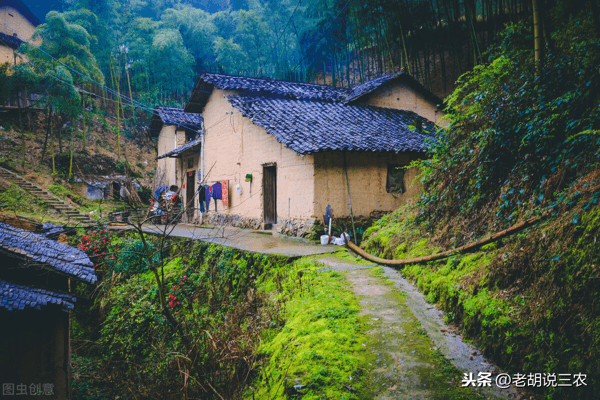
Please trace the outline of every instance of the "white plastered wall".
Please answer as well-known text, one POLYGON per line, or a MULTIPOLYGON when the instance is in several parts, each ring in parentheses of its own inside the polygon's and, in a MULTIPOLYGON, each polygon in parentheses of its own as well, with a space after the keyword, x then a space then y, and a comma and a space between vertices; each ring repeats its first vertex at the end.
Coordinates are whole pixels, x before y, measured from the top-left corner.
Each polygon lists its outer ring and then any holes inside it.
MULTIPOLYGON (((206 179, 210 184, 223 180, 229 180, 229 207, 223 207, 221 199, 217 203, 217 209, 219 214, 229 214, 258 219, 263 219, 263 198, 262 189, 263 165, 275 165, 277 177, 277 208, 278 220, 287 219, 311 219, 314 215, 314 160, 312 155, 304 156, 300 155, 278 142, 275 137, 269 134, 262 128, 252 123, 250 119, 246 118, 225 99, 224 95, 234 95, 236 92, 220 90, 215 88, 202 112, 206 129, 205 144, 205 170, 208 175, 206 179), (246 174, 252 174, 252 182, 245 182, 246 174), (237 184, 241 185, 242 193, 238 194, 235 189, 237 184)), ((210 209, 214 213, 215 205, 211 200, 210 209)))
MULTIPOLYGON (((6 22, 10 27, 0 21, 0 32, 12 37, 15 29, 18 33, 18 37, 22 40, 30 40, 32 37, 35 30, 35 26, 17 10, 12 7, 5 7, 0 7, 0 19, 6 22)), ((14 53, 12 48, 5 46, 0 40, 0 64, 7 62, 14 63, 14 53)), ((22 58, 17 55, 17 63, 22 62, 22 58)))

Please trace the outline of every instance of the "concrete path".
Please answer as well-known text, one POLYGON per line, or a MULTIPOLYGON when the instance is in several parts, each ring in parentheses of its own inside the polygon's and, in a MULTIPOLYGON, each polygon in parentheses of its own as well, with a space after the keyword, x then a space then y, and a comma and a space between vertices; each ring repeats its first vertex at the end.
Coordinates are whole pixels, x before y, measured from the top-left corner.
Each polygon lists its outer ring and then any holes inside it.
POLYGON ((456 329, 444 323, 444 313, 435 306, 427 302, 422 294, 396 270, 386 267, 382 270, 364 261, 340 259, 333 255, 315 256, 317 262, 324 264, 322 271, 338 271, 343 273, 359 299, 362 309, 360 315, 365 317, 370 328, 367 335, 370 339, 366 346, 375 357, 371 376, 375 399, 473 399, 477 398, 496 399, 522 399, 527 397, 511 388, 502 390, 495 386, 495 378, 501 371, 486 359, 476 347, 465 342, 456 329), (491 373, 492 387, 488 388, 479 387, 468 390, 462 386, 463 373, 472 372, 476 378, 479 372, 491 373), (454 373, 444 373, 446 362, 457 368, 454 373))
MULTIPOLYGON (((315 255, 333 252, 339 249, 339 246, 332 245, 322 246, 302 239, 292 238, 267 231, 257 231, 227 227, 206 228, 182 223, 175 225, 144 225, 143 230, 148 233, 161 234, 198 240, 252 252, 258 252, 268 254, 276 254, 291 257, 298 257, 315 255)), ((111 225, 110 230, 129 230, 134 228, 128 225, 111 225)))

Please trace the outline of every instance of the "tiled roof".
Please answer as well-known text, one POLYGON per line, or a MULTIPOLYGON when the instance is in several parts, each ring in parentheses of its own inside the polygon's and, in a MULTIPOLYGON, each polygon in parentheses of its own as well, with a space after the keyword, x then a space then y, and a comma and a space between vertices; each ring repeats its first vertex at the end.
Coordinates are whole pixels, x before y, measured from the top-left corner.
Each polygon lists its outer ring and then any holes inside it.
POLYGON ((201 138, 198 138, 191 141, 176 149, 157 157, 157 159, 160 159, 168 157, 173 157, 177 156, 182 153, 189 150, 193 150, 201 145, 201 138))
POLYGON ((22 1, 18 0, 0 0, 0 8, 8 7, 12 7, 19 11, 25 18, 27 18, 32 25, 37 26, 41 24, 41 22, 22 1))
POLYGON ((350 92, 350 89, 344 88, 338 88, 330 86, 306 83, 275 80, 267 78, 255 78, 235 76, 213 73, 202 73, 197 82, 185 110, 189 112, 200 112, 208 99, 214 87, 225 90, 234 90, 246 94, 251 94, 255 95, 259 94, 296 99, 331 102, 342 102, 350 92))
POLYGON ((44 264, 60 272, 65 273, 84 281, 93 283, 97 280, 92 262, 84 252, 79 249, 49 239, 44 236, 13 227, 4 223, 0 223, 0 250, 27 261, 38 264, 44 264))
POLYGON ((212 84, 220 89, 229 90, 240 90, 252 92, 264 92, 294 99, 335 101, 342 101, 348 94, 349 90, 345 88, 338 88, 330 86, 306 83, 275 80, 267 78, 256 78, 233 76, 211 73, 203 73, 200 77, 203 81, 212 84))
POLYGON ((157 136, 163 125, 177 125, 185 128, 189 128, 198 130, 201 128, 203 120, 201 114, 195 113, 187 113, 181 108, 158 106, 154 108, 154 114, 151 120, 150 129, 152 135, 157 136))
POLYGON ((410 151, 423 152, 427 147, 426 139, 432 137, 417 132, 408 127, 416 120, 422 121, 424 133, 435 133, 435 124, 410 111, 399 110, 369 106, 343 105, 339 103, 332 103, 249 96, 231 96, 227 99, 256 125, 260 126, 297 153, 304 154, 327 150, 386 151, 403 152, 410 151))
POLYGON ((68 295, 56 293, 46 289, 33 288, 0 280, 0 308, 4 308, 10 311, 21 311, 27 308, 41 310, 41 306, 49 306, 53 305, 59 307, 64 311, 68 312, 69 310, 73 309, 76 298, 68 295))
POLYGON ((403 79, 408 83, 416 90, 420 92, 428 99, 437 105, 442 103, 442 100, 436 96, 408 74, 401 70, 402 71, 387 74, 380 77, 355 86, 352 89, 348 95, 344 100, 344 104, 348 104, 374 91, 389 81, 396 79, 403 79))

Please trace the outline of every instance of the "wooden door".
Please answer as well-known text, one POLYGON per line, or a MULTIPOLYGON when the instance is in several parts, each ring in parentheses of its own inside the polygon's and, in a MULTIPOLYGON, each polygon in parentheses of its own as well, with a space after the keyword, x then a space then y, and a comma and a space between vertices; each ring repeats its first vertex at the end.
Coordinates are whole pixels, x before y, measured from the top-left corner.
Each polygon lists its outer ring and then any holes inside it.
POLYGON ((277 222, 277 212, 276 201, 277 197, 276 178, 276 166, 263 166, 263 193, 264 215, 265 228, 269 228, 269 225, 276 224, 277 222))
POLYGON ((194 196, 195 192, 194 189, 195 175, 195 171, 187 171, 186 194, 186 202, 185 206, 187 211, 188 222, 193 219, 194 209, 194 196))

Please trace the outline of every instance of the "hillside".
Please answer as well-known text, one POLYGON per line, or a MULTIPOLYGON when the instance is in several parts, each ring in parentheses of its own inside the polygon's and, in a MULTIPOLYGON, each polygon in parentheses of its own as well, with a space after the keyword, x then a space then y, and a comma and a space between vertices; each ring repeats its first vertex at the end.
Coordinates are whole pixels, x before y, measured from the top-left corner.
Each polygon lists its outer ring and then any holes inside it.
MULTIPOLYGON (((110 201, 96 202, 84 199, 81 187, 76 187, 75 183, 79 181, 92 181, 96 177, 127 174, 142 186, 148 188, 152 186, 155 164, 155 151, 150 143, 143 135, 142 125, 134 135, 121 134, 121 160, 117 154, 117 137, 114 120, 100 111, 92 115, 88 123, 85 150, 81 124, 73 136, 73 155, 72 176, 69 177, 71 139, 67 124, 62 125, 59 133, 54 133, 54 161, 55 173, 53 174, 51 139, 47 139, 47 115, 40 112, 32 112, 31 124, 24 124, 23 132, 19 132, 19 120, 17 112, 2 112, 0 143, 0 166, 21 175, 25 179, 54 193, 69 204, 85 212, 97 210, 100 204, 111 209, 119 205, 110 201), (22 151, 25 147, 25 159, 23 167, 22 151), (46 147, 43 161, 44 142, 47 140, 46 147)), ((60 215, 55 215, 45 205, 3 179, 0 182, 0 197, 4 205, 4 211, 13 212, 36 218, 56 218, 60 219, 60 215)))
POLYGON ((580 23, 557 26, 552 36, 553 45, 537 67, 531 55, 532 31, 524 24, 513 25, 504 32, 501 43, 490 53, 487 62, 461 78, 458 89, 448 98, 450 126, 432 146, 429 159, 418 164, 425 189, 416 202, 383 218, 365 234, 364 250, 388 259, 408 259, 462 246, 536 216, 540 218, 539 223, 523 231, 485 246, 467 255, 456 255, 442 260, 405 266, 401 272, 416 283, 432 303, 439 304, 466 335, 480 345, 486 354, 513 373, 571 374, 571 385, 575 382, 574 374, 585 373, 587 387, 580 383, 577 389, 550 384, 537 390, 542 397, 556 399, 595 398, 595 386, 600 380, 600 341, 600 312, 596 302, 600 293, 600 252, 597 243, 600 226, 600 181, 600 107, 600 75, 597 69, 600 59, 600 43, 590 20, 581 16, 580 23))

